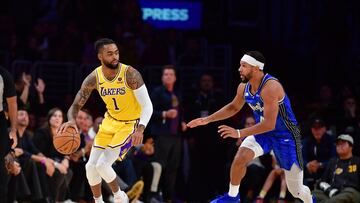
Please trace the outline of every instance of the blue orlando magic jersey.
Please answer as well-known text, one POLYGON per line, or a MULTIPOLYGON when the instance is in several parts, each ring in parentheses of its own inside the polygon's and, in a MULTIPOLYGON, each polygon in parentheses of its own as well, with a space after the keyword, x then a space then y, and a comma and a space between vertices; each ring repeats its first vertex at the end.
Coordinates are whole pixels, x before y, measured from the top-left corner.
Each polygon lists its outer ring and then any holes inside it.
MULTIPOLYGON (((264 153, 270 152, 270 150, 273 150, 280 167, 285 169, 289 171, 294 163, 303 169, 303 164, 301 146, 301 137, 299 129, 297 126, 297 122, 293 113, 289 99, 285 93, 284 98, 278 101, 279 109, 276 122, 275 129, 271 131, 258 135, 254 136, 257 143, 259 143, 262 148, 264 153)), ((268 80, 277 80, 277 79, 268 74, 265 74, 258 89, 253 96, 250 90, 251 88, 250 82, 246 84, 244 94, 244 98, 247 104, 252 108, 256 122, 259 123, 264 119, 264 104, 260 95, 263 87, 268 80)))
MULTIPOLYGON (((296 119, 291 108, 290 100, 288 98, 286 93, 284 97, 279 103, 279 112, 277 117, 275 129, 271 131, 264 134, 269 134, 272 136, 276 136, 283 137, 291 133, 294 138, 300 137, 300 133, 298 128, 296 119)), ((245 87, 244 96, 246 103, 252 108, 254 115, 256 123, 261 122, 264 118, 264 106, 263 101, 260 94, 265 83, 269 80, 278 80, 269 74, 265 74, 258 89, 254 95, 250 92, 251 86, 248 82, 245 87)))

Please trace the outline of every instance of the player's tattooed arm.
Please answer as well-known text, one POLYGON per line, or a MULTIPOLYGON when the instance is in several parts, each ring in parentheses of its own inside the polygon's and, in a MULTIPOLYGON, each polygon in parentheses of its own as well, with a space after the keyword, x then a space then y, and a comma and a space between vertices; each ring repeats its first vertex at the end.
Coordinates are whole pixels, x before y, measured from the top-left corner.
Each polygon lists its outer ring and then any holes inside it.
POLYGON ((76 96, 73 103, 69 109, 67 116, 68 116, 68 120, 74 120, 76 116, 80 110, 84 105, 90 96, 92 91, 96 88, 96 78, 95 71, 94 71, 88 75, 84 80, 81 87, 76 96))
POLYGON ((126 82, 129 87, 134 90, 139 88, 140 87, 144 84, 144 82, 140 73, 134 68, 129 66, 129 67, 126 72, 126 82))

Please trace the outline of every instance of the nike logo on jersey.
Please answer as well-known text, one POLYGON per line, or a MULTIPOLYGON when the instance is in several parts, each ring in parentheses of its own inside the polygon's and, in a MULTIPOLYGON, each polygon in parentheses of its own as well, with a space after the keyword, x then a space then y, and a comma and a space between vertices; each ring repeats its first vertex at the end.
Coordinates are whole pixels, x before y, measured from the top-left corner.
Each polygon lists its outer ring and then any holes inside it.
POLYGON ((99 81, 99 85, 101 85, 105 83, 105 82, 100 83, 99 81))

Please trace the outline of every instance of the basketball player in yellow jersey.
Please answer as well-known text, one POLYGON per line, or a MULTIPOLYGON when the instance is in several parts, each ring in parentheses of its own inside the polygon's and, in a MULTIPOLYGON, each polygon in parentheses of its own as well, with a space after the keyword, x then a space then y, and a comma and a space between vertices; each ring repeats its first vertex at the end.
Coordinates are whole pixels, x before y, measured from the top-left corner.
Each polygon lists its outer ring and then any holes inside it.
POLYGON ((125 192, 121 191, 116 180, 116 174, 111 167, 115 160, 124 156, 131 146, 141 144, 143 139, 143 132, 153 112, 152 104, 145 85, 139 72, 132 67, 119 63, 119 51, 114 41, 110 39, 104 38, 95 42, 95 47, 98 58, 101 62, 101 66, 97 68, 86 77, 73 103, 68 112, 68 117, 69 121, 65 123, 60 127, 58 132, 64 131, 70 126, 76 129, 75 118, 79 111, 86 102, 93 90, 96 89, 105 103, 107 110, 105 117, 95 138, 91 151, 89 159, 86 165, 86 175, 96 203, 103 203, 101 191, 101 183, 103 178, 108 183, 114 195, 114 203, 128 203, 128 198, 125 192))

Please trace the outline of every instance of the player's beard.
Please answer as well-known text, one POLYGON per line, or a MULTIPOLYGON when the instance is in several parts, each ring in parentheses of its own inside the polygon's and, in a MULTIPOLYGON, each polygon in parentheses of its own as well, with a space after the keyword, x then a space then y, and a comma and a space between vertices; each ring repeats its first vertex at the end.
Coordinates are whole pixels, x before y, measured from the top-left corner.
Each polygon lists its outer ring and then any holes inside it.
POLYGON ((115 70, 113 69, 117 69, 119 64, 119 62, 115 64, 114 64, 110 62, 111 63, 104 62, 104 65, 109 68, 115 70))
POLYGON ((246 83, 249 82, 249 78, 247 76, 243 75, 242 76, 241 81, 242 83, 246 83))

